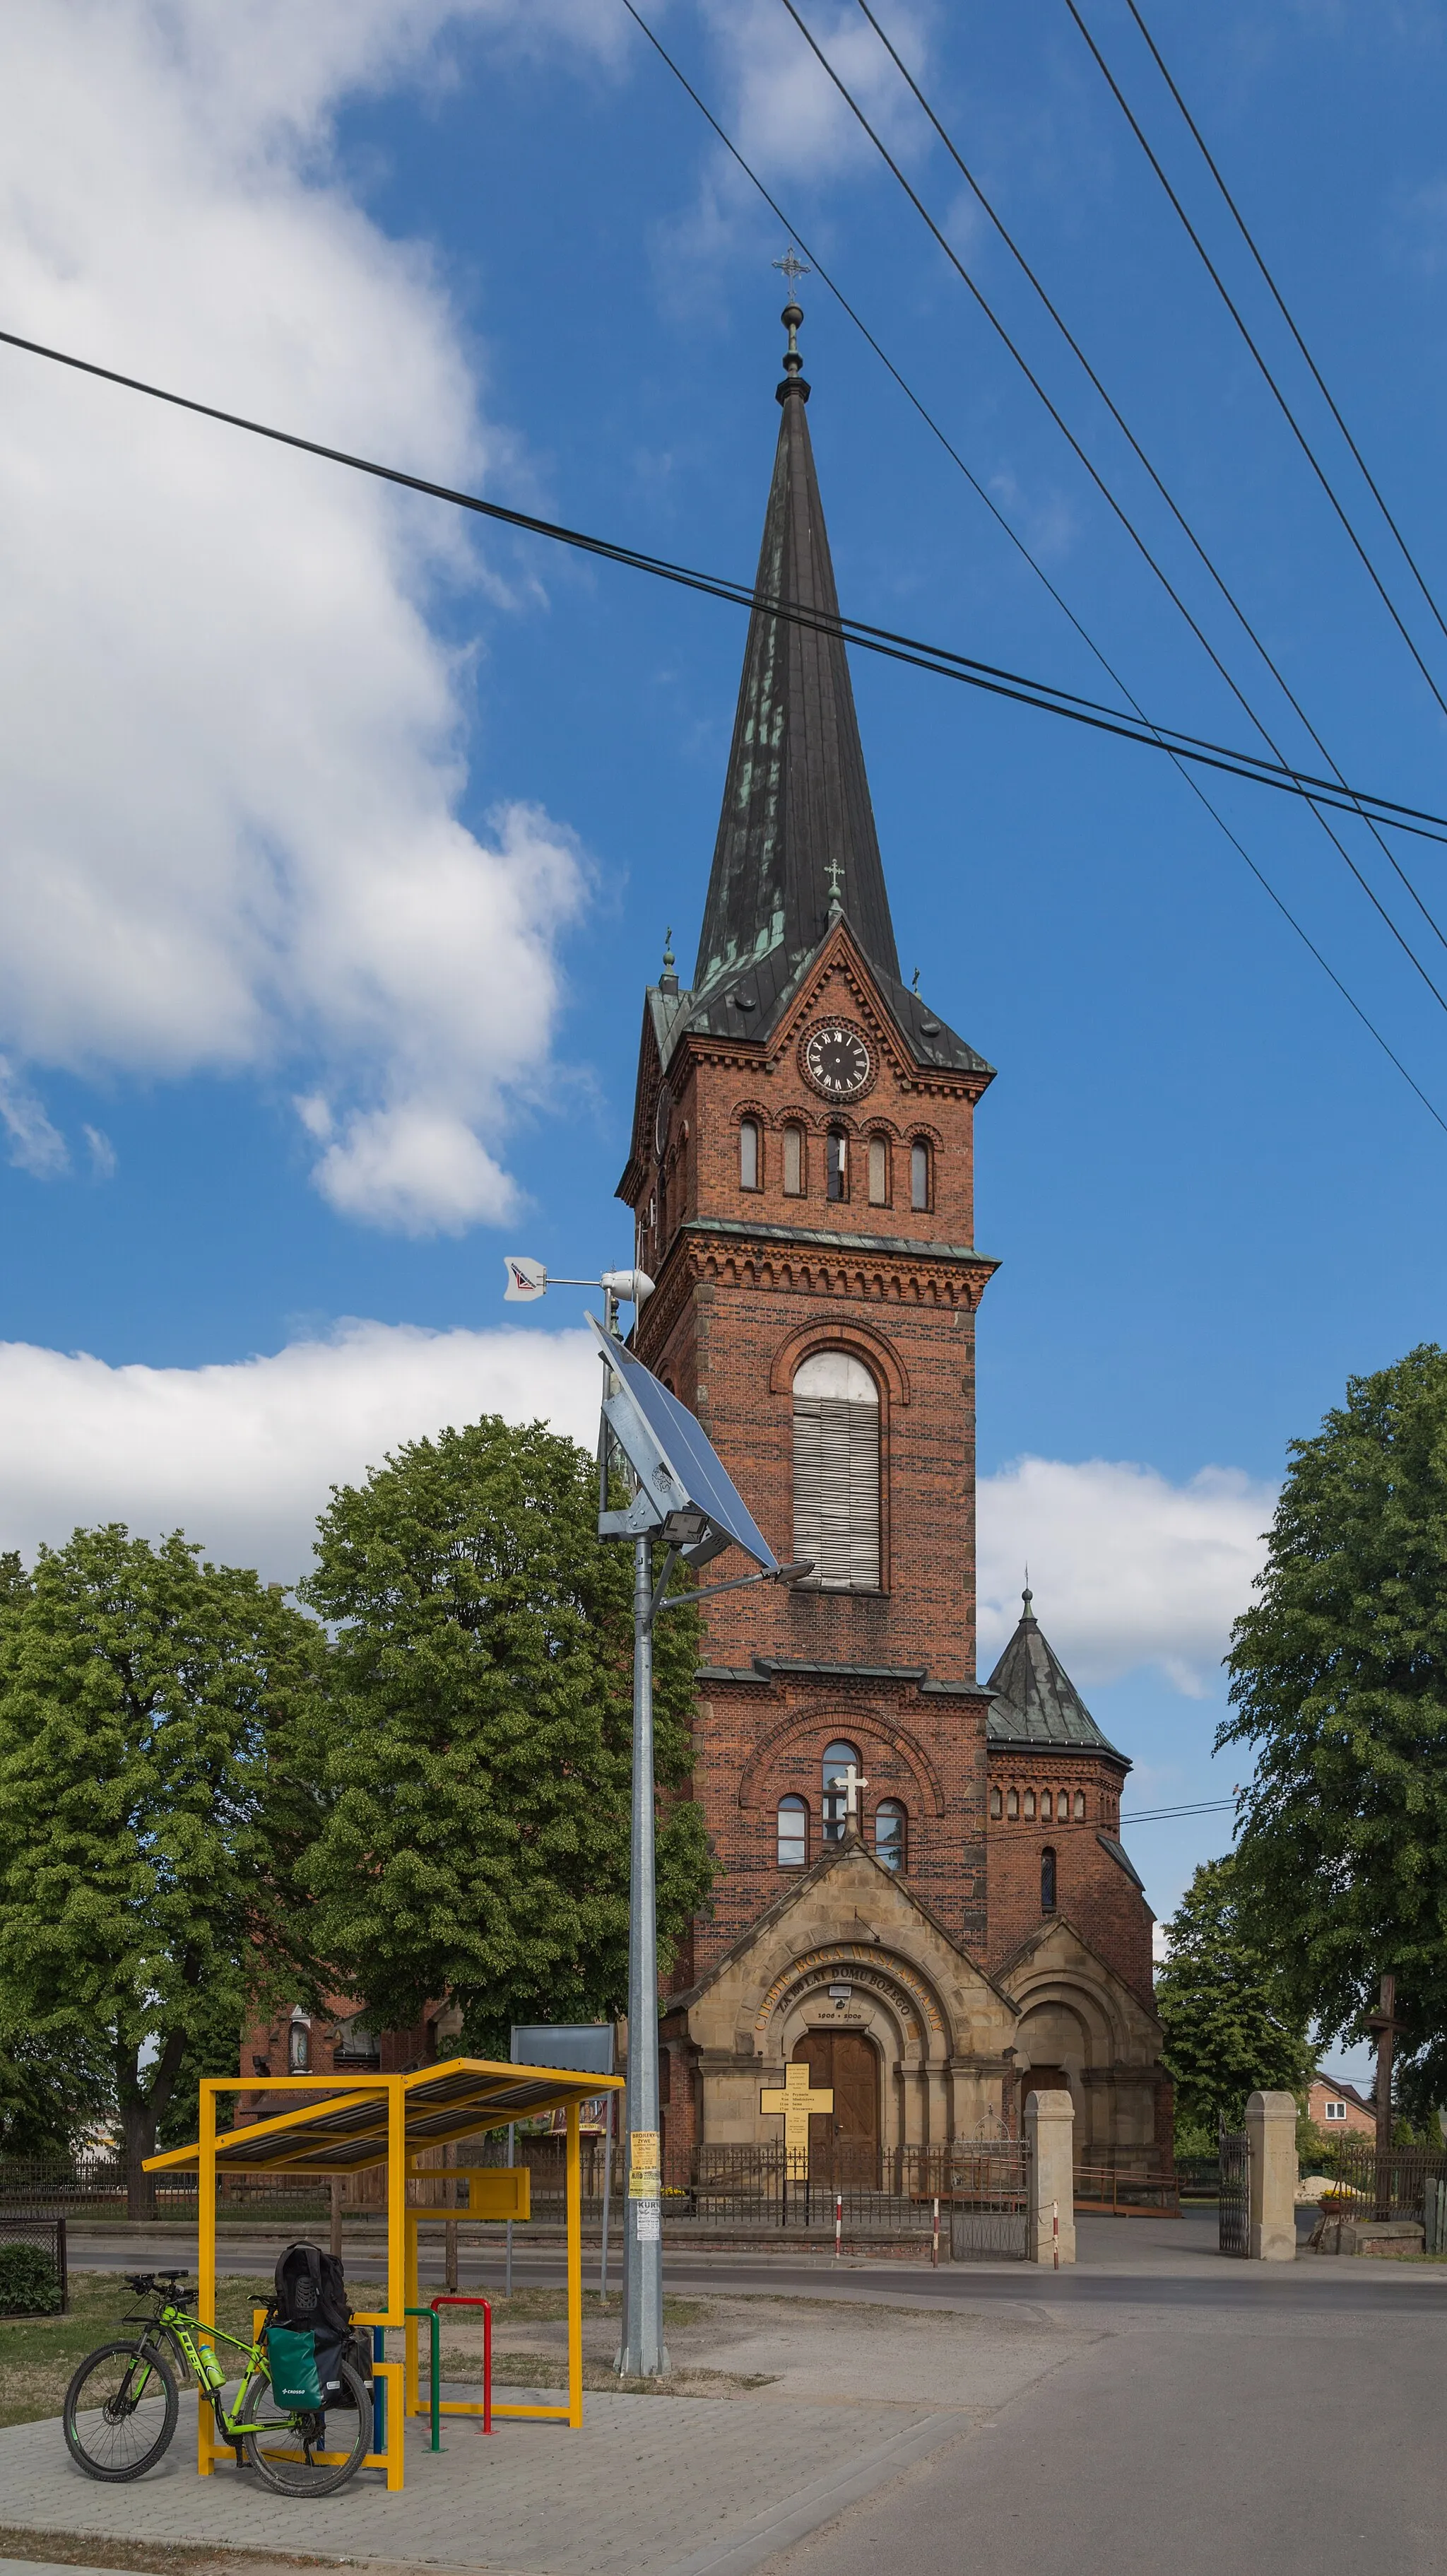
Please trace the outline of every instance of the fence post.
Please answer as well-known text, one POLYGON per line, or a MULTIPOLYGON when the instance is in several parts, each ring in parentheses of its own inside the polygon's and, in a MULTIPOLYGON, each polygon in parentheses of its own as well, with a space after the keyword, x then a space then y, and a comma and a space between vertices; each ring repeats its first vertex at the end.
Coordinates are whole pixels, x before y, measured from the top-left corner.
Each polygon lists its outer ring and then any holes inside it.
POLYGON ((1029 2092, 1024 2110, 1028 2148, 1028 2217, 1027 2260, 1046 2265, 1073 2264, 1076 2259, 1073 2186, 1073 2102, 1068 2090, 1029 2092))
POLYGON ((1251 2093, 1246 2106, 1246 2127, 1249 2144, 1249 2187, 1248 2258, 1266 2261, 1294 2262, 1297 2248, 1295 2212, 1298 2168, 1295 2139, 1297 2108, 1294 2096, 1281 2090, 1251 2093))

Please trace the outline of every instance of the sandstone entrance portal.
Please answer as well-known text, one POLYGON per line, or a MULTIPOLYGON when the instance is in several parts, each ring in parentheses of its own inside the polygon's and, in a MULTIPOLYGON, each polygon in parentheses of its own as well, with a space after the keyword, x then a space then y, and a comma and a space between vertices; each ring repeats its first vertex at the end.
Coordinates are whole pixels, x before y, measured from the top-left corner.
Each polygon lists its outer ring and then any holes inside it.
POLYGON ((853 2030, 807 2032, 793 2048, 793 2062, 810 2068, 811 2085, 832 2091, 831 2111, 810 2116, 809 2169, 813 2181, 877 2188, 879 2176, 879 2061, 875 2048, 863 2033, 853 2030))

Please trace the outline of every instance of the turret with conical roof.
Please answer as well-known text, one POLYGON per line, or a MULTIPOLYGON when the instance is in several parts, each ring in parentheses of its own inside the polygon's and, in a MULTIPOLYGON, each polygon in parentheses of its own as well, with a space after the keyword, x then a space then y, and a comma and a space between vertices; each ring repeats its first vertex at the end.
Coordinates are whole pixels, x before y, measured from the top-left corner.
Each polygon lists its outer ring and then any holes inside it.
POLYGON ((1115 1754, 1042 1632, 1033 1612, 1033 1595, 1027 1583, 1022 1595, 1022 1615, 987 1684, 995 1695, 986 1733, 991 1746, 1072 1747, 1115 1754))

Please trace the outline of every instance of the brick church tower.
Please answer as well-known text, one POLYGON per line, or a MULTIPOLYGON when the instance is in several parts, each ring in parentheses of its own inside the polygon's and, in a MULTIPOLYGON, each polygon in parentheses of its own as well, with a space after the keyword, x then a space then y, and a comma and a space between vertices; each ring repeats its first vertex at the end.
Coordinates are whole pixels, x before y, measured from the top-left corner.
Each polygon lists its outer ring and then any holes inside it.
POLYGON ((1059 1885, 1045 1917, 990 1887, 991 1842, 1020 1841, 1018 1782, 1008 1823, 991 1745, 1029 1745, 1033 1719, 975 1676, 974 1393, 976 1312, 995 1265, 973 1243, 974 1112, 994 1070, 901 978, 844 645, 829 628, 837 602, 807 420, 796 303, 789 304, 778 440, 756 588, 797 615, 753 612, 693 986, 681 990, 671 955, 646 999, 630 1159, 618 1189, 635 1214, 637 1261, 657 1282, 635 1330, 639 1353, 701 1420, 780 1557, 813 1565, 794 1586, 750 1589, 708 1605, 693 1776, 720 1868, 712 1903, 678 1965, 664 2034, 670 2143, 773 2136, 758 2095, 801 2057, 834 2089, 833 2137, 867 2160, 886 2147, 960 2137, 1017 2110, 1031 2012, 1055 2013, 1033 2062, 1095 2074, 1100 2146, 1148 2152, 1156 2134, 1158 2028, 1150 2005, 1149 1918, 1129 1863, 1102 1848, 1125 1764, 1094 1730, 1086 1835, 1073 1831, 1080 1744, 1063 1761, 1059 1885), (1089 1922, 1102 1869, 1114 1912, 1099 1956, 1089 1922), (1139 1919, 1122 1943, 1120 1904, 1139 1919))

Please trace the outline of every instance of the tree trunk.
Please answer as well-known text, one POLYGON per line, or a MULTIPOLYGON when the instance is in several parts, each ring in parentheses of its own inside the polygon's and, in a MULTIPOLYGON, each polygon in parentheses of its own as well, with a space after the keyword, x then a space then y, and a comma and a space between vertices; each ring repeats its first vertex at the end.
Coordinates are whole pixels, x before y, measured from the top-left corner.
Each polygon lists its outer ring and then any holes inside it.
POLYGON ((130 2220, 155 2220, 156 2201, 154 2176, 143 2171, 143 2160, 155 2151, 156 2115, 153 2105, 140 2090, 139 2085, 128 2087, 121 2104, 124 2158, 127 2184, 127 2215, 130 2220))

